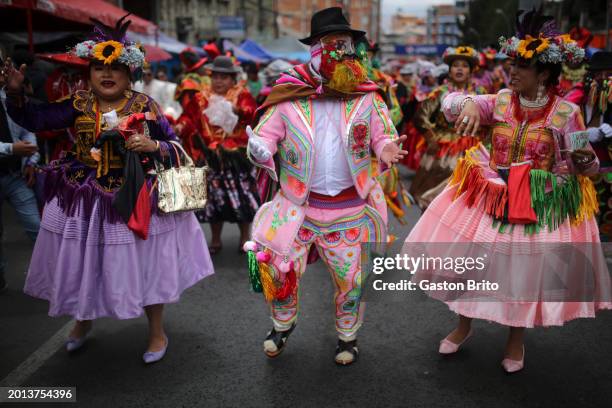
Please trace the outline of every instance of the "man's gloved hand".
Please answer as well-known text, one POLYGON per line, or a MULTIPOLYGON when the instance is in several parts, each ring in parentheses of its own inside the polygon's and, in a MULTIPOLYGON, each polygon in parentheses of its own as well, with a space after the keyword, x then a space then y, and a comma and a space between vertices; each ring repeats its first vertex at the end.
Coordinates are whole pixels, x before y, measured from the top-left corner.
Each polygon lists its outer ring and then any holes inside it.
POLYGON ((260 137, 255 134, 249 125, 246 129, 248 137, 248 148, 250 153, 257 162, 264 162, 268 161, 271 157, 271 153, 265 144, 260 137))

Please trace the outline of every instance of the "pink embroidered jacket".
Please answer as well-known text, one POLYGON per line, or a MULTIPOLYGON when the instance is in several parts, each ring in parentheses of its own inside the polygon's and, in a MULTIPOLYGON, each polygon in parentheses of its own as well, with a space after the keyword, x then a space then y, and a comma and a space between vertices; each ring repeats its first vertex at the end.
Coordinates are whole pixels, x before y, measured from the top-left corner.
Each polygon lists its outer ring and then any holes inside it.
MULTIPOLYGON (((306 215, 306 203, 313 177, 315 149, 314 144, 315 120, 324 120, 315 117, 311 100, 304 98, 291 101, 282 102, 269 108, 261 119, 254 132, 261 137, 271 153, 279 155, 279 178, 273 158, 264 163, 259 163, 251 156, 247 146, 247 153, 254 165, 264 168, 274 180, 280 180, 281 191, 275 195, 272 201, 262 205, 258 211, 253 222, 252 239, 264 247, 284 256, 285 262, 290 262, 288 254, 306 215)), ((372 151, 379 157, 385 145, 397 139, 397 134, 388 113, 385 103, 377 93, 371 92, 355 98, 337 101, 343 105, 342 124, 342 136, 344 140, 345 152, 355 187, 360 197, 367 201, 366 214, 370 221, 363 236, 364 242, 386 242, 386 228, 387 212, 385 199, 380 185, 373 177, 371 166, 372 151)))
MULTIPOLYGON (((496 94, 469 96, 479 106, 481 125, 492 125, 491 168, 509 167, 513 163, 532 161, 533 168, 549 171, 558 175, 578 173, 567 150, 584 149, 592 149, 589 143, 580 109, 574 104, 554 95, 549 113, 538 120, 522 123, 517 120, 512 101, 512 90, 505 89, 496 94)), ((461 104, 467 96, 460 93, 451 93, 444 99, 442 109, 449 123, 457 120, 461 104)), ((597 159, 581 172, 586 175, 595 174, 600 166, 597 159)))
MULTIPOLYGON (((280 167, 279 178, 272 158, 263 164, 258 162, 247 152, 253 164, 266 169, 274 180, 279 180, 283 194, 296 205, 303 205, 309 194, 314 165, 314 124, 316 120, 311 100, 304 98, 291 101, 282 102, 269 108, 261 119, 254 132, 261 137, 273 155, 278 153, 280 167)), ((385 103, 377 93, 371 92, 358 97, 339 101, 343 106, 342 135, 344 139, 345 151, 356 190, 362 199, 366 199, 375 184, 370 165, 372 150, 378 158, 384 146, 397 138, 397 133, 391 120, 385 103)))

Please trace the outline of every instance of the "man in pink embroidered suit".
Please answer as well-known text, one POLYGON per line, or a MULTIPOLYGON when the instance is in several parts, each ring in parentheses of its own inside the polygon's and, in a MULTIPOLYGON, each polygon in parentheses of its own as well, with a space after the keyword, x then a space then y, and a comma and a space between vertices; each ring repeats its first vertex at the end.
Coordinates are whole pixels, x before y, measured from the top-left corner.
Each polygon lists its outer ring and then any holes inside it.
POLYGON ((352 29, 339 7, 323 9, 313 15, 310 36, 300 41, 311 46, 311 63, 297 66, 282 75, 261 109, 264 113, 254 130, 249 129, 248 154, 254 164, 267 172, 272 179, 279 182, 280 188, 272 200, 261 207, 254 219, 252 238, 245 246, 249 254, 249 270, 254 290, 263 290, 266 300, 271 303, 271 314, 274 325, 264 342, 264 351, 271 358, 281 353, 289 335, 295 327, 297 315, 299 281, 309 261, 318 254, 327 265, 335 284, 336 329, 339 338, 335 360, 340 365, 352 364, 358 355, 356 336, 363 318, 361 261, 369 255, 361 244, 386 242, 387 210, 382 189, 372 176, 370 163, 372 151, 386 169, 408 153, 399 147, 405 136, 398 138, 386 106, 375 84, 367 80, 367 71, 356 59, 353 41, 366 34, 352 29), (278 177, 274 154, 278 160, 278 177))

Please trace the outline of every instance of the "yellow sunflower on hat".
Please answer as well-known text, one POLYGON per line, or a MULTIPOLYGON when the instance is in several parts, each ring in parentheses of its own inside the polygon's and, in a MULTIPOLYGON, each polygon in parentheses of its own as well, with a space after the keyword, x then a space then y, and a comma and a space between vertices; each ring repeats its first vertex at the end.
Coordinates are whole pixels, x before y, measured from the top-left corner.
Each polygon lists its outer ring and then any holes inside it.
POLYGON ((110 40, 95 44, 93 51, 93 57, 101 61, 105 64, 111 64, 117 60, 121 54, 123 50, 123 44, 117 41, 110 40))
POLYGON ((519 56, 525 59, 530 59, 546 50, 550 44, 549 39, 545 38, 540 35, 539 37, 534 37, 527 35, 524 40, 520 40, 517 48, 517 52, 519 56))
POLYGON ((474 49, 468 46, 460 46, 456 48, 456 52, 458 55, 475 56, 476 52, 474 49))

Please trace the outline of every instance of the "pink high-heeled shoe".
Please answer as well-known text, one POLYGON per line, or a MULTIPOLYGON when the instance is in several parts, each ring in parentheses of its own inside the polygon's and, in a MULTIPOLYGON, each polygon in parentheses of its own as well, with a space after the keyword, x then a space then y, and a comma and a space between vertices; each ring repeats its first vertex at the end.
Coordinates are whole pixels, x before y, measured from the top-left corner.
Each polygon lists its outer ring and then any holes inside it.
POLYGON ((473 332, 471 328, 467 335, 461 343, 457 344, 451 341, 446 338, 440 341, 439 353, 446 355, 456 353, 459 349, 472 335, 473 332))
POLYGON ((512 373, 517 372, 523 369, 524 365, 525 349, 523 344, 522 351, 523 351, 522 356, 520 360, 515 360, 508 358, 504 358, 501 363, 504 369, 507 373, 512 373))

